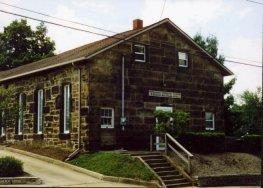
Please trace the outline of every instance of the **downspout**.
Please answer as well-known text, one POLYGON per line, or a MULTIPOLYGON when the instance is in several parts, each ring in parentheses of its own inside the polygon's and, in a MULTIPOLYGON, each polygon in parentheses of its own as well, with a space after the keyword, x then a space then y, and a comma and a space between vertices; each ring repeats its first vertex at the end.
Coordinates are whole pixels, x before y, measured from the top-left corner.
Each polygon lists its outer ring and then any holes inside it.
POLYGON ((71 153, 65 160, 66 161, 70 160, 80 153, 81 147, 81 69, 77 66, 76 66, 73 61, 72 66, 78 69, 78 148, 71 153))
POLYGON ((125 129, 126 120, 124 112, 125 106, 125 59, 123 54, 122 59, 122 94, 121 109, 121 119, 122 131, 126 130, 125 129))

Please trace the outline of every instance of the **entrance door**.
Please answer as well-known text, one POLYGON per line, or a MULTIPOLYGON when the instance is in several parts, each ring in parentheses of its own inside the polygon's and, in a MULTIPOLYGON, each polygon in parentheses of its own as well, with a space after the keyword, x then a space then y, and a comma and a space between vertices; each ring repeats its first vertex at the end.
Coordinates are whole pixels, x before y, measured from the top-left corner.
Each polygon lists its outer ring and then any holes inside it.
MULTIPOLYGON (((164 138, 157 136, 156 137, 156 150, 158 151, 165 150, 165 145, 161 143, 164 143, 164 138)), ((173 110, 173 108, 172 107, 158 106, 157 105, 156 110, 159 110, 167 112, 172 112, 173 110)), ((156 118, 156 123, 158 123, 158 121, 156 118)))

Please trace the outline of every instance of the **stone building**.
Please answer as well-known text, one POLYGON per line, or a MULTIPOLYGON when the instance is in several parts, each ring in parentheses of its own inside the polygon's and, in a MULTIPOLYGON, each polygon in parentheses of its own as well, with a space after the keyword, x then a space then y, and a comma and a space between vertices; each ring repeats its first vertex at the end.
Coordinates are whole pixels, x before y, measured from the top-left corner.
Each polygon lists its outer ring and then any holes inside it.
POLYGON ((223 77, 233 74, 232 72, 201 48, 183 31, 167 18, 151 25, 143 27, 142 20, 133 20, 133 29, 102 40, 91 43, 42 60, 18 67, 11 70, 0 72, 0 84, 6 86, 13 84, 17 87, 19 106, 24 106, 23 110, 19 113, 16 125, 1 126, 1 137, 9 142, 33 142, 40 139, 47 145, 73 149, 80 147, 90 150, 109 148, 131 148, 148 147, 150 133, 152 133, 155 120, 153 113, 156 109, 171 110, 183 110, 191 114, 190 127, 192 131, 202 131, 207 130, 224 131, 223 111, 223 77))

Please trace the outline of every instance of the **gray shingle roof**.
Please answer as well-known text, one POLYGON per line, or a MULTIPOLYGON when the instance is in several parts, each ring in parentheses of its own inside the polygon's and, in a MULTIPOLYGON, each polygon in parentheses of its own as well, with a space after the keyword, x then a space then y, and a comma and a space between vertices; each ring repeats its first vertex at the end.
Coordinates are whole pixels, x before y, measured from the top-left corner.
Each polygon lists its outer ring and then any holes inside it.
POLYGON ((42 71, 49 68, 53 68, 61 66, 71 62, 72 61, 80 58, 87 57, 108 47, 126 39, 134 36, 154 27, 166 22, 170 23, 173 27, 183 34, 205 53, 212 58, 215 63, 222 69, 225 75, 229 75, 233 74, 228 68, 220 64, 217 60, 212 57, 199 46, 185 33, 172 22, 167 18, 138 30, 131 30, 117 34, 111 37, 106 38, 92 43, 87 44, 71 50, 62 53, 51 57, 21 66, 13 69, 0 72, 0 82, 23 76, 42 71))

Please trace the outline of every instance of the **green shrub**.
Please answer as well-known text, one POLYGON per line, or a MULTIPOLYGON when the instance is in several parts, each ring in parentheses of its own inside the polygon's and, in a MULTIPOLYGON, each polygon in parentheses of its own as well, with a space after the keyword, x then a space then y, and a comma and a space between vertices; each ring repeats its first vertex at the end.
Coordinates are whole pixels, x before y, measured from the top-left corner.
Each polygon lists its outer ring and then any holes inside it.
POLYGON ((242 137, 242 142, 243 140, 242 147, 243 151, 248 153, 259 154, 261 150, 261 137, 262 139, 261 135, 256 135, 252 134, 250 135, 246 135, 242 137))
POLYGON ((154 128, 156 134, 164 133, 169 132, 167 133, 179 135, 187 131, 188 129, 188 128, 190 117, 189 113, 182 111, 178 110, 173 112, 169 112, 160 110, 156 110, 154 113, 155 117, 158 121, 154 128))
POLYGON ((196 153, 211 153, 224 152, 225 150, 225 135, 224 133, 214 132, 188 132, 179 136, 179 142, 184 146, 190 151, 196 153))
POLYGON ((18 160, 13 157, 12 157, 6 156, 8 157, 1 157, 0 160, 0 177, 13 177, 18 176, 23 174, 23 163, 19 160, 18 160))

